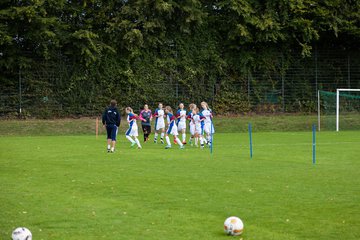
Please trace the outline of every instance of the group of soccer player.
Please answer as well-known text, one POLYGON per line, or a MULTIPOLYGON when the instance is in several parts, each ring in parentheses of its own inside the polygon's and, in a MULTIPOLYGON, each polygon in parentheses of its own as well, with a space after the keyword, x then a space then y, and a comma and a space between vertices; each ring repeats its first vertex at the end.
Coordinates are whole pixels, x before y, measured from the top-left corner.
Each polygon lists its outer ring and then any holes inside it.
MULTIPOLYGON (((144 142, 150 142, 149 138, 151 131, 151 125, 153 118, 155 122, 154 127, 155 132, 154 137, 154 143, 158 143, 159 136, 162 145, 166 142, 165 150, 172 147, 170 136, 172 134, 174 143, 178 145, 180 149, 183 149, 185 144, 187 144, 186 139, 187 121, 189 124, 189 133, 190 131, 189 145, 198 147, 200 141, 200 148, 203 149, 205 145, 211 146, 212 142, 212 136, 215 132, 212 120, 213 115, 211 110, 206 102, 201 102, 201 111, 194 102, 189 105, 189 111, 186 110, 184 104, 180 103, 175 114, 170 106, 163 107, 163 103, 159 103, 157 109, 152 113, 147 104, 144 105, 144 109, 138 115, 134 113, 133 109, 130 107, 124 108, 127 115, 127 122, 129 126, 125 134, 127 139, 131 142, 131 147, 137 146, 140 150, 142 147, 138 137, 138 129, 137 120, 140 120, 144 136, 144 142), (181 134, 181 141, 179 138, 179 134, 181 134)), ((107 148, 108 152, 114 152, 115 148, 117 129, 120 124, 120 115, 116 108, 116 102, 111 102, 110 107, 106 109, 103 115, 102 121, 107 130, 107 148)))

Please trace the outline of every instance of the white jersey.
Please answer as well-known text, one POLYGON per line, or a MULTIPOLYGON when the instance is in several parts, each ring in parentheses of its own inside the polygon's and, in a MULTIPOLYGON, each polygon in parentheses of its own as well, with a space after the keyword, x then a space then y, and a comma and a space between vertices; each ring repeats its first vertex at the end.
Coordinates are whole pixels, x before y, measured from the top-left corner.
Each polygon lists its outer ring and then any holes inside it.
POLYGON ((138 127, 136 122, 136 118, 137 118, 133 113, 129 113, 127 117, 127 121, 129 125, 129 127, 125 134, 129 136, 138 136, 138 127))
POLYGON ((197 133, 201 135, 202 135, 204 126, 204 121, 200 121, 205 118, 201 115, 203 114, 196 114, 192 116, 193 122, 195 129, 195 133, 197 133))
POLYGON ((181 131, 186 130, 186 119, 187 115, 186 114, 186 110, 183 110, 179 109, 176 114, 176 119, 177 117, 176 124, 178 128, 178 131, 181 131))
POLYGON ((192 118, 193 116, 193 115, 192 111, 190 111, 187 116, 188 119, 190 119, 189 122, 189 130, 191 135, 194 135, 195 133, 195 125, 192 118))
POLYGON ((210 124, 212 121, 212 111, 208 109, 207 110, 203 110, 202 113, 205 118, 204 122, 206 123, 204 124, 210 124))
POLYGON ((177 126, 175 123, 176 119, 174 115, 172 113, 168 113, 167 116, 168 126, 167 130, 167 134, 172 134, 170 135, 176 136, 178 135, 178 131, 177 126))
POLYGON ((136 129, 137 131, 138 127, 136 121, 136 116, 133 114, 129 114, 127 117, 127 121, 129 125, 129 128, 134 129, 136 129))
POLYGON ((156 109, 154 115, 156 117, 155 124, 155 130, 158 130, 162 128, 165 128, 165 124, 164 115, 165 114, 163 109, 156 109))
POLYGON ((190 126, 194 125, 193 119, 193 115, 194 116, 192 112, 190 112, 187 117, 188 117, 189 120, 190 118, 189 125, 190 126))
POLYGON ((185 123, 186 121, 186 110, 181 110, 180 108, 177 112, 176 116, 177 120, 177 123, 181 122, 185 123))
POLYGON ((193 124, 194 124, 196 128, 200 128, 201 126, 201 122, 200 115, 196 114, 197 115, 193 115, 192 120, 193 118, 193 124))

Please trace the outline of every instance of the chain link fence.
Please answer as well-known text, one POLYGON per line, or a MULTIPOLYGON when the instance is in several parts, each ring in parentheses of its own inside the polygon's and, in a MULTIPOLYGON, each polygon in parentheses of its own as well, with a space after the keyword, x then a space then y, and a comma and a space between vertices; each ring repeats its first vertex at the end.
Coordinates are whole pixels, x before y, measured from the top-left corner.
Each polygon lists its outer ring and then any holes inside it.
POLYGON ((71 73, 75 70, 66 64, 46 63, 39 64, 28 70, 19 71, 18 76, 3 76, 0 100, 0 116, 5 117, 13 117, 17 116, 34 117, 91 116, 98 115, 108 103, 109 99, 114 97, 118 100, 120 107, 131 106, 136 110, 142 108, 146 102, 154 109, 159 101, 174 108, 181 102, 188 103, 206 101, 218 114, 238 114, 251 112, 262 113, 291 113, 296 112, 309 113, 316 112, 318 90, 335 92, 337 88, 360 88, 360 58, 359 52, 329 51, 315 51, 311 58, 295 58, 290 62, 280 61, 276 69, 264 70, 249 70, 245 73, 233 77, 231 81, 222 81, 229 76, 222 76, 214 82, 200 81, 190 85, 185 84, 178 80, 149 83, 146 87, 129 84, 121 84, 113 86, 116 93, 105 92, 103 85, 108 83, 89 84, 86 79, 88 72, 84 71, 83 77, 75 81, 80 91, 74 91, 73 86, 69 86, 67 80, 73 77, 71 73))

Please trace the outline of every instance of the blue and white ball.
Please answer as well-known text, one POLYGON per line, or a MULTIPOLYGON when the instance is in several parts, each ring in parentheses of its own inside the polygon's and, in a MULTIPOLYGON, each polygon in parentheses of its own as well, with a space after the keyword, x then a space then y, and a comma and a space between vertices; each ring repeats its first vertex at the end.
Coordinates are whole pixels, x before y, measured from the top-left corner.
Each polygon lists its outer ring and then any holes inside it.
POLYGON ((24 227, 19 227, 15 229, 12 233, 12 240, 32 240, 32 235, 29 229, 28 229, 24 227))

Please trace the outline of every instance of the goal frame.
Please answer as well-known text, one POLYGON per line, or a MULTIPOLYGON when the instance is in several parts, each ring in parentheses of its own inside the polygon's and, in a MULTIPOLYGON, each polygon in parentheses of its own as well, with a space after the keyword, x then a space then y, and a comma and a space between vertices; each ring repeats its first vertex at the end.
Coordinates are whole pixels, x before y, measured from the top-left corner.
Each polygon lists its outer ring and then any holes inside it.
MULTIPOLYGON (((360 89, 352 89, 338 88, 340 89, 336 89, 336 94, 334 93, 336 96, 336 129, 337 133, 339 131, 339 127, 340 105, 340 92, 344 91, 351 92, 360 92, 360 89)), ((318 121, 318 131, 320 131, 321 127, 321 109, 320 111, 321 106, 320 101, 321 101, 320 96, 320 90, 318 90, 317 93, 317 97, 318 121)))
POLYGON ((360 89, 348 89, 340 88, 336 90, 336 131, 339 132, 339 113, 340 115, 339 107, 340 97, 339 99, 340 93, 341 91, 354 92, 360 92, 360 89))

